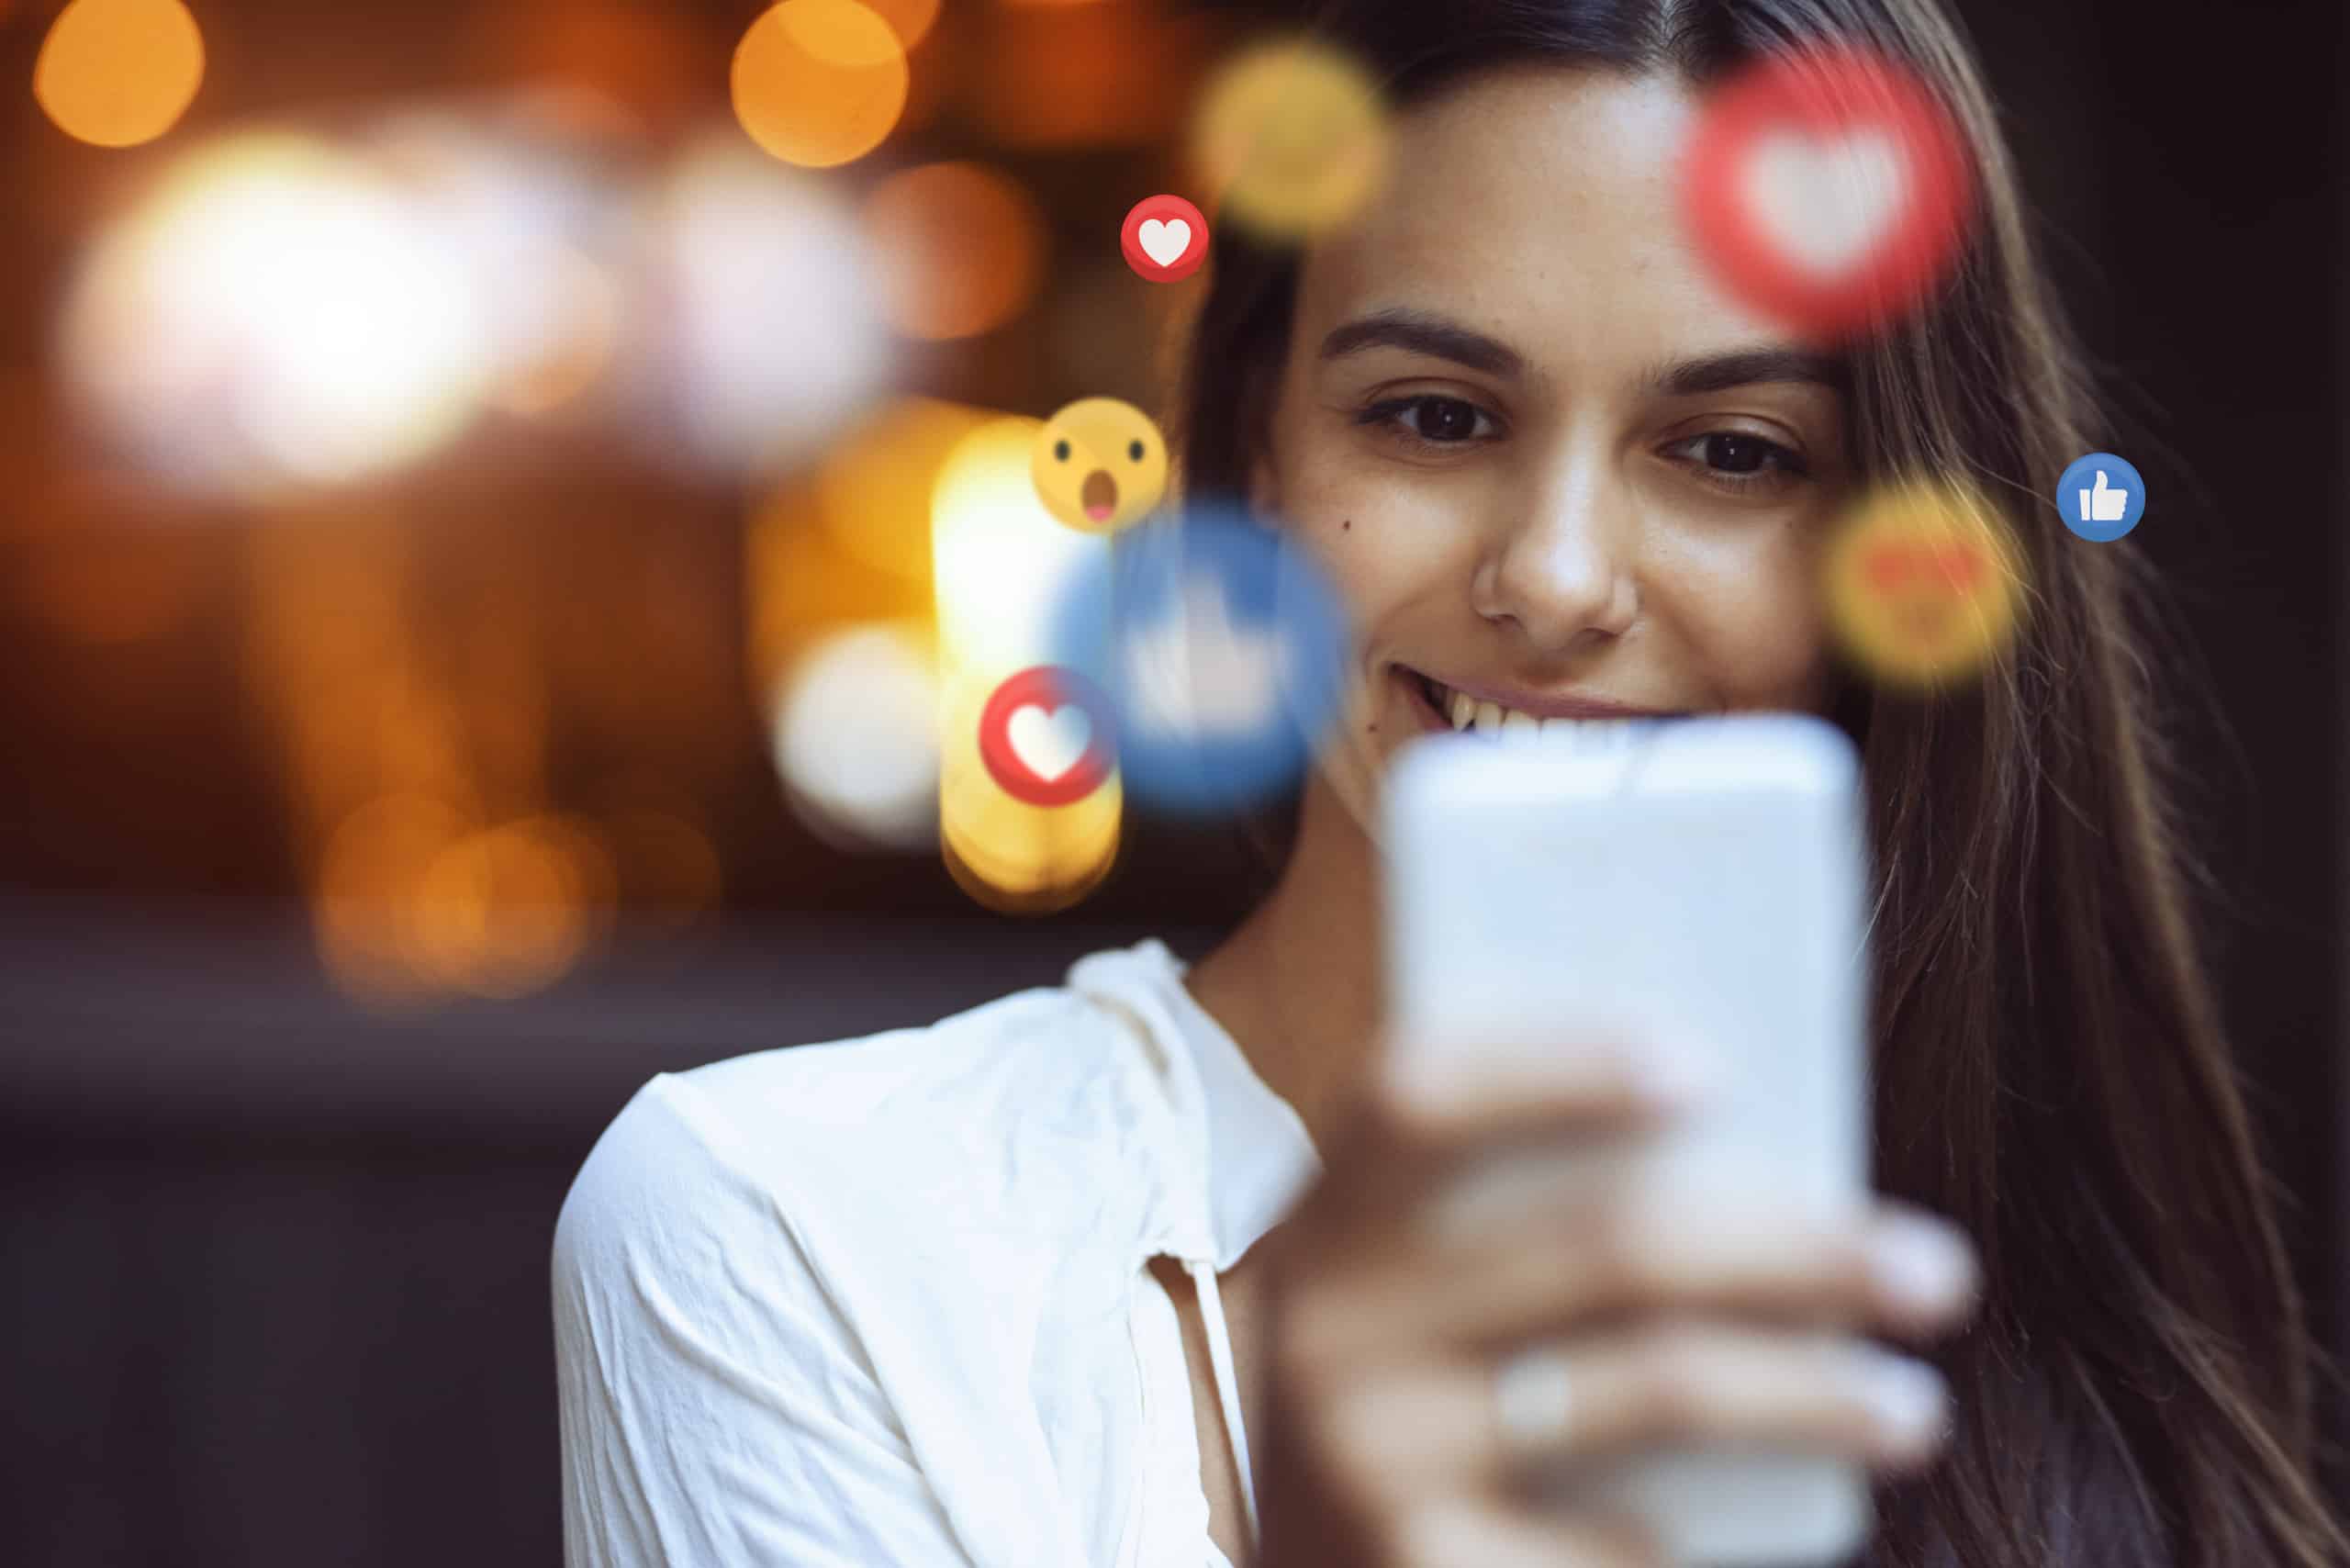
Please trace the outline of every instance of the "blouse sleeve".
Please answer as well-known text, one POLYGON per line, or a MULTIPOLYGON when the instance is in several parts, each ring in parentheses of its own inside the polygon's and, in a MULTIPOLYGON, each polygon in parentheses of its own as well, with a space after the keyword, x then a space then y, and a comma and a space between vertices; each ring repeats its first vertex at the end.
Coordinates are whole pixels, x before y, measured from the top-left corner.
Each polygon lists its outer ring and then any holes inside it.
POLYGON ((714 1563, 838 1568, 968 1563, 848 1320, 837 1310, 790 1219, 796 1195, 779 1189, 772 1163, 749 1160, 697 1089, 666 1074, 648 1082, 599 1139, 575 1182, 557 1222, 553 1256, 553 1295, 560 1406, 565 1542, 567 1568, 682 1568, 714 1563))

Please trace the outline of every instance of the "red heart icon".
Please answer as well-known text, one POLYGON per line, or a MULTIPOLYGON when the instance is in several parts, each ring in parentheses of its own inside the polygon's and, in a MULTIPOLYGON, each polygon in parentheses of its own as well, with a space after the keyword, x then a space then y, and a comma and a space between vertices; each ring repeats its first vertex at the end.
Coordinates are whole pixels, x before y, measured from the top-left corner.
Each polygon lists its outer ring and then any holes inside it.
POLYGON ((1163 194, 1144 198, 1131 208, 1122 226, 1122 249, 1130 268, 1148 282, 1174 282, 1192 275, 1205 259, 1210 239, 1208 224, 1197 207, 1181 196, 1163 194))
POLYGON ((1696 246, 1723 286, 1742 302, 1812 339, 1834 339, 1874 325, 1919 302, 1942 275, 1960 246, 1972 209, 1974 175, 1954 119, 1913 73, 1873 53, 1844 49, 1820 55, 1770 57, 1734 76, 1708 98, 1684 159, 1681 185, 1684 218, 1696 246))
POLYGON ((1100 689, 1071 669, 1052 665, 1027 668, 1007 678, 992 692, 980 715, 978 737, 980 756, 991 777, 1009 794, 1026 804, 1046 807, 1070 804, 1093 793, 1108 777, 1115 759, 1114 710, 1100 689))

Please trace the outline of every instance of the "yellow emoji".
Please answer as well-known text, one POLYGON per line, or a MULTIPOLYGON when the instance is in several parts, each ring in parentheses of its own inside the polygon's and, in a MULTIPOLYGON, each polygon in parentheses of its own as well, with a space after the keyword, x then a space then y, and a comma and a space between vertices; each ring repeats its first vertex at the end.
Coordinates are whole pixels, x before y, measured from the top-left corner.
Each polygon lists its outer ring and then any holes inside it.
POLYGON ((1828 604, 1841 642, 1855 661, 1880 682, 1917 689, 1933 689, 1973 674, 2002 651, 2015 628, 2023 590, 2020 552, 1998 512, 1981 498, 1922 484, 1885 488, 1863 498, 1830 543, 1825 559, 1828 604))
POLYGON ((1113 533, 1140 520, 1160 502, 1167 482, 1168 454, 1165 441, 1151 419, 1132 405, 1114 398, 1096 398, 1075 401, 1059 409, 1038 431, 1032 452, 1032 475, 1039 498, 1055 518, 1070 528, 1091 533, 1113 533))
POLYGON ((1391 136, 1387 108, 1378 83, 1357 59, 1315 41, 1290 39, 1253 47, 1223 66, 1203 92, 1192 131, 1192 155, 1209 189, 1218 194, 1224 213, 1269 240, 1304 240, 1348 222, 1377 197, 1388 174, 1391 136))

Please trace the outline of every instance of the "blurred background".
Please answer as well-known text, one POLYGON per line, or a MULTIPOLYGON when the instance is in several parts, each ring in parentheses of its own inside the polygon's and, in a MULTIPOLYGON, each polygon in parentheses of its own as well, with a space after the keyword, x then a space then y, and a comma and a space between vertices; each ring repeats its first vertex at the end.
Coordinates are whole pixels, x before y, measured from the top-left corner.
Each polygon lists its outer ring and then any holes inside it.
MULTIPOLYGON (((1072 909, 1014 917, 941 868, 935 742, 932 494, 974 430, 1102 394, 1163 411, 1182 324, 1208 277, 1147 285, 1120 257, 1119 220, 1144 196, 1193 191, 1183 131, 1202 76, 1287 7, 1120 0, 0 0, 0 1560, 24 1564, 529 1563, 561 1556, 546 1253, 564 1190, 599 1129, 646 1076, 740 1052, 928 1020, 1147 933, 1198 952, 1262 890, 1265 868, 1235 826, 1127 816, 1109 874, 1072 909)), ((2345 414, 2345 13, 2336 1, 1975 0, 1959 7, 1981 46, 2058 276, 2109 386, 2115 439, 2154 498, 2136 538, 2170 584, 2167 720, 2188 766, 2207 931, 2322 1332, 2350 1355, 2350 1081, 2343 1052, 2345 414)))

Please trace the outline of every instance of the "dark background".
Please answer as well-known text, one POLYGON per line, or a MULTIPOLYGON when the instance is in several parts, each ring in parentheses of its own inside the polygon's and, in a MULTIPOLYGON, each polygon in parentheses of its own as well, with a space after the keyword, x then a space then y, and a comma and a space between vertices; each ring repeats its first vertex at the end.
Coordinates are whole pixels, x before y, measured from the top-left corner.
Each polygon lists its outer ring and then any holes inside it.
MULTIPOLYGON (((743 558, 733 498, 678 492, 658 548, 704 599, 714 634, 648 652, 711 696, 694 787, 728 868, 723 904, 681 934, 626 921, 604 955, 535 997, 381 1014, 346 1001, 313 956, 284 801, 234 678, 233 517, 163 543, 129 526, 91 550, 167 554, 195 588, 166 632, 99 645, 65 637, 13 595, 0 605, 0 1560, 27 1564, 549 1563, 561 1553, 546 1256, 556 1207, 598 1131, 647 1075, 747 1050, 922 1021, 1020 984, 1051 981, 1076 953, 1155 931, 1194 949, 1243 905, 1254 871, 1235 835, 1141 824, 1113 879, 1079 913, 1022 923, 976 910, 928 857, 850 857, 811 837, 783 807, 739 656, 743 558)), ((2160 565, 2169 595, 2168 717, 2188 767, 2210 946, 2322 1333, 2350 1353, 2343 954, 2344 502, 2345 11, 2336 1, 1976 3, 1961 7, 1980 44, 2063 290, 2107 380, 2114 448, 2144 471, 2153 506, 2132 541, 2160 565)), ((180 136, 252 114, 391 99, 444 84, 447 39, 493 6, 457 0, 220 0, 201 6, 213 71, 180 136)), ((59 140, 17 86, 0 113, 14 240, 0 243, 0 371, 38 387, 49 312, 105 165, 59 140)), ((527 543, 558 510, 576 530, 623 526, 543 454, 540 464, 444 471, 410 496, 500 514, 527 543)), ((1164 165, 1159 150, 1005 154, 1051 207, 1057 237, 1111 224, 1164 165)), ((1034 414, 1082 391, 1039 369, 1017 326, 924 366, 929 390, 1034 414)), ((10 404, 0 509, 28 510, 55 416, 36 391, 10 404)), ((25 83, 54 3, 0 6, 0 83, 25 83)), ((982 50, 991 3, 951 0, 929 50, 945 71, 982 50)), ((666 6, 708 24, 711 106, 722 113, 725 50, 757 6, 666 6)), ((931 156, 985 149, 986 134, 956 98, 921 133, 931 156)), ((0 534, 11 578, 39 564, 15 532, 0 534)))

